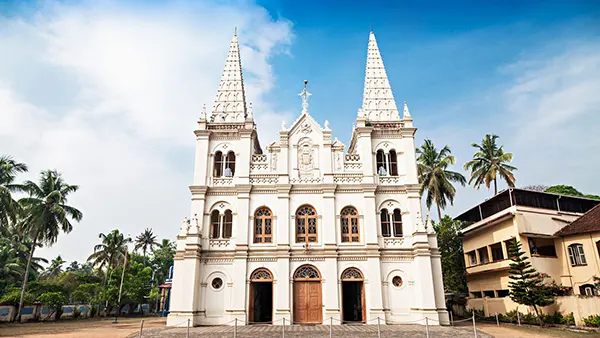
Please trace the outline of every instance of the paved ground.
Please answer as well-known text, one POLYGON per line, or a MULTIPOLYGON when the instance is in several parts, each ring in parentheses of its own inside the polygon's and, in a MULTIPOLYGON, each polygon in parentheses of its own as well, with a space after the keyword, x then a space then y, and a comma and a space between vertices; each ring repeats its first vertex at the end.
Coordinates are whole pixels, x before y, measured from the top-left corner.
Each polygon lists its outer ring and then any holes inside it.
MULTIPOLYGON (((332 337, 355 338, 378 338, 377 325, 338 325, 332 327, 332 337)), ((417 325, 381 325, 381 338, 411 338, 426 337, 425 326, 417 325)), ((283 336, 282 326, 258 326, 254 325, 238 327, 237 338, 275 338, 283 336)), ((286 326, 285 338, 294 338, 307 337, 314 338, 329 338, 329 325, 317 325, 315 326, 286 326)), ((234 327, 214 326, 212 327, 200 327, 190 328, 190 337, 215 338, 232 338, 234 327)), ((467 327, 448 327, 430 326, 430 337, 448 338, 473 337, 473 330, 467 327)), ((143 338, 186 338, 186 328, 144 329, 143 338)), ((481 332, 478 337, 487 338, 491 336, 481 332)))

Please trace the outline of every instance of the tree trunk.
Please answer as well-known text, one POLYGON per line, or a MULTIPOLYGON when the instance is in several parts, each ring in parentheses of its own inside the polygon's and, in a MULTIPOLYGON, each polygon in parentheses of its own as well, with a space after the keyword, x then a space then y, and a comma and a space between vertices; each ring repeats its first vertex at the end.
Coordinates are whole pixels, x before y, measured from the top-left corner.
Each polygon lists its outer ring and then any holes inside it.
POLYGON ((143 266, 146 267, 146 250, 144 247, 143 252, 143 266))
POLYGON ((498 194, 497 193, 497 181, 498 180, 494 179, 494 195, 498 194))
POLYGON ((438 218, 438 222, 441 222, 442 217, 441 212, 441 210, 439 204, 435 204, 437 205, 438 218))
POLYGON ((34 238, 33 239, 32 245, 28 259, 24 276, 20 299, 19 306, 17 314, 17 322, 21 322, 21 313, 23 308, 24 302, 24 298, 26 290, 31 263, 37 242, 37 238, 38 234, 36 231, 34 238))

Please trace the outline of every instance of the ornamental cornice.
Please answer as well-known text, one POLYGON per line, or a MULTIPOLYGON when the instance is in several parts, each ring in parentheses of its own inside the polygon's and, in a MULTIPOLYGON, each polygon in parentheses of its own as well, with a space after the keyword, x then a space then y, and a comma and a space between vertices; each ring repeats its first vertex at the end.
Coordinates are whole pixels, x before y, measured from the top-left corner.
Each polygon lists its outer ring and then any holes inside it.
POLYGON ((205 129, 206 130, 200 130, 198 129, 194 131, 194 134, 198 137, 208 137, 211 133, 210 131, 205 129))
POLYGON ((202 195, 206 194, 207 190, 208 190, 208 186, 202 185, 192 185, 188 187, 190 191, 193 195, 202 195))

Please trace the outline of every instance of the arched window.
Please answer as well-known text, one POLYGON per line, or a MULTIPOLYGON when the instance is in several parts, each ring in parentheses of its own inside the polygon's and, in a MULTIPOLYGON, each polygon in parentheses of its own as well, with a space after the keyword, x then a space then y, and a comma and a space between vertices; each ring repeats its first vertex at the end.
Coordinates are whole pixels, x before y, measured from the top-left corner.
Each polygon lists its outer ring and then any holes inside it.
POLYGON ((217 151, 214 156, 214 177, 222 177, 223 175, 223 155, 221 151, 217 151))
POLYGON ((225 177, 233 177, 235 173, 235 153, 231 150, 230 153, 229 151, 225 160, 225 167, 224 171, 225 177))
POLYGON ((568 251, 570 262, 572 266, 578 266, 585 265, 587 264, 582 244, 576 243, 577 244, 572 244, 568 246, 568 251))
POLYGON ((387 165, 385 157, 383 150, 378 150, 376 154, 377 170, 378 175, 383 176, 387 175, 387 165))
POLYGON ((308 265, 303 265, 296 270, 294 274, 294 280, 314 280, 319 279, 321 278, 320 274, 318 270, 312 266, 308 265))
POLYGON ((398 176, 397 155, 395 150, 390 150, 388 158, 389 160, 389 174, 392 176, 398 176))
POLYGON ((379 176, 388 176, 386 175, 394 176, 398 176, 397 154, 395 150, 391 150, 387 153, 384 152, 384 150, 379 149, 376 154, 376 158, 377 166, 376 171, 379 176))
POLYGON ((305 205, 298 208, 295 218, 296 218, 296 243, 302 243, 317 242, 317 214, 315 210, 312 206, 305 205))
POLYGON ((380 214, 381 224, 381 232, 383 237, 391 237, 391 231, 390 216, 387 209, 382 209, 380 214))
POLYGON ((341 212, 340 218, 341 222, 341 242, 359 242, 360 238, 359 229, 359 217, 358 213, 356 209, 352 207, 345 207, 341 212))
POLYGON ((400 209, 394 209, 393 216, 393 224, 394 236, 397 237, 401 237, 403 236, 402 227, 402 218, 400 209))
POLYGON ((226 210, 222 215, 218 210, 214 210, 211 214, 211 219, 210 238, 217 239, 227 239, 231 238, 232 234, 232 227, 233 215, 231 210, 226 210))
POLYGON ((272 243, 272 214, 271 210, 265 207, 263 207, 258 209, 255 213, 254 220, 254 243, 272 243))
POLYGON ((231 238, 232 234, 232 223, 233 219, 231 210, 226 210, 224 214, 223 221, 223 238, 231 238))
POLYGON ((219 238, 220 236, 220 217, 219 212, 218 210, 214 210, 211 214, 211 226, 210 237, 213 238, 219 238))

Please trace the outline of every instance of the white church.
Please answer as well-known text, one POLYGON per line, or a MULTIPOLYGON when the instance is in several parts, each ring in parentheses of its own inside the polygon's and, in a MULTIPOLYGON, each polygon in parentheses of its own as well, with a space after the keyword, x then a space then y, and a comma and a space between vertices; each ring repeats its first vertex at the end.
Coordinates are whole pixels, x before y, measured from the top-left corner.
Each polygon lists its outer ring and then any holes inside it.
POLYGON ((348 148, 332 136, 328 121, 321 124, 309 114, 306 81, 302 93, 302 111, 291 125, 282 124, 278 139, 262 149, 259 140, 252 105, 246 103, 237 33, 232 39, 214 104, 209 114, 203 109, 194 132, 196 137, 195 169, 191 192, 191 217, 185 219, 178 235, 168 326, 186 326, 188 318, 193 325, 221 325, 267 323, 272 324, 369 323, 394 324, 412 322, 424 324, 427 316, 430 325, 449 323, 445 305, 440 255, 435 234, 422 215, 416 164, 413 120, 405 102, 402 117, 396 105, 374 34, 370 32, 362 107, 358 111, 348 148))

